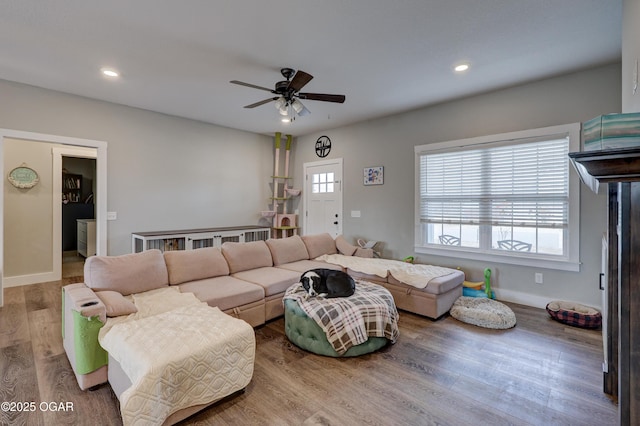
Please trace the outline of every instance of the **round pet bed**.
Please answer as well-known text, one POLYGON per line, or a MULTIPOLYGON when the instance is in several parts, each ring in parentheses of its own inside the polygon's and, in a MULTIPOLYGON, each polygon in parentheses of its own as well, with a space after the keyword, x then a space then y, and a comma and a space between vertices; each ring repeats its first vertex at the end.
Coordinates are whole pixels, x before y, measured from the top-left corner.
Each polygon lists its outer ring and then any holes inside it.
POLYGON ((315 354, 333 357, 352 357, 361 355, 376 351, 384 346, 388 343, 388 339, 381 337, 370 337, 366 342, 351 347, 342 355, 338 354, 326 338, 326 335, 319 325, 303 311, 295 300, 284 299, 285 329, 285 333, 289 340, 297 346, 315 354))
POLYGON ((561 301, 552 301, 547 304, 546 309, 551 318, 568 325, 584 328, 590 328, 595 329, 600 327, 602 323, 602 318, 601 314, 597 309, 576 303, 561 301))
POLYGON ((502 303, 492 299, 461 296, 454 303, 450 311, 450 315, 456 319, 463 322, 481 327, 493 329, 506 329, 514 327, 516 323, 516 318, 514 313, 509 307, 502 303))

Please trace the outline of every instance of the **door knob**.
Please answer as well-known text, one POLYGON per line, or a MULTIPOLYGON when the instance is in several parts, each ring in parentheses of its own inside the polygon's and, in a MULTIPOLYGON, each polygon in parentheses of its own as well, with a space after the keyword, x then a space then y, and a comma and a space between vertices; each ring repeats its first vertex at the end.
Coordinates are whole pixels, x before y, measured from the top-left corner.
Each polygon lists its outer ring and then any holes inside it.
POLYGON ((334 225, 338 225, 338 221, 334 221, 334 225))

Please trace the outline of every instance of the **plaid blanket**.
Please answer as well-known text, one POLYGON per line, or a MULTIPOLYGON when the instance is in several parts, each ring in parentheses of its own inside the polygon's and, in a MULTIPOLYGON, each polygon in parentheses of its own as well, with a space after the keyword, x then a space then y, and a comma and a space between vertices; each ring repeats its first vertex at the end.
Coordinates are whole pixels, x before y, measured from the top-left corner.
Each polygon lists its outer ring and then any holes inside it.
POLYGON ((297 301, 301 309, 311 318, 315 320, 325 333, 328 341, 340 356, 344 354, 350 347, 358 345, 367 341, 369 337, 385 337, 394 344, 399 335, 398 324, 398 314, 393 297, 388 290, 381 286, 366 281, 356 280, 356 291, 352 296, 344 298, 329 298, 309 297, 300 283, 296 283, 287 289, 283 299, 289 299, 297 301))

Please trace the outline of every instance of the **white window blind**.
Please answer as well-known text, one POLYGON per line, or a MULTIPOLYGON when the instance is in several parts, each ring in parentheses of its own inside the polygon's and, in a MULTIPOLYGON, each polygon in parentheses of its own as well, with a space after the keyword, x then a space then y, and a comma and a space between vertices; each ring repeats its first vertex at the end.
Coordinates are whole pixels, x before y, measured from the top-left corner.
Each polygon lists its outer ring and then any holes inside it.
POLYGON ((443 256, 572 271, 579 271, 580 215, 579 181, 575 173, 571 173, 568 152, 580 150, 580 123, 564 125, 415 146, 415 249, 417 253, 443 256))
POLYGON ((437 153, 424 153, 420 155, 420 174, 419 178, 420 192, 420 221, 424 223, 453 224, 556 228, 566 229, 568 225, 569 186, 568 181, 568 159, 569 141, 567 137, 532 142, 512 141, 510 144, 437 153))

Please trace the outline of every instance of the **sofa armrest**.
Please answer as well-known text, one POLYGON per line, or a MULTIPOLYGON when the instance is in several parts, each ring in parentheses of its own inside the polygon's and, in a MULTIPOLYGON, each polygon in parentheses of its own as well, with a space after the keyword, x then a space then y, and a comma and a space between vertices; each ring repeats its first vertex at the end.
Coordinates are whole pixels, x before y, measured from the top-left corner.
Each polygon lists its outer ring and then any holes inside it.
POLYGON ((108 361, 108 353, 99 345, 98 334, 100 329, 106 321, 106 307, 93 291, 84 284, 80 283, 63 286, 62 329, 63 345, 80 386, 83 390, 84 388, 79 376, 85 375, 97 370, 106 365, 108 361))

